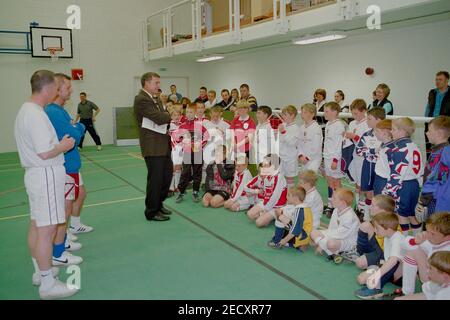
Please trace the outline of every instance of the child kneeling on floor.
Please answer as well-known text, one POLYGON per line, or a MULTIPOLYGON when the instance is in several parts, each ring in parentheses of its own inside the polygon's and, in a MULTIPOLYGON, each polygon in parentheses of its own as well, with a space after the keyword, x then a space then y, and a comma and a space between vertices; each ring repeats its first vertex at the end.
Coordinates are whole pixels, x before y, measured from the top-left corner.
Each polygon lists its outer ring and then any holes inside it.
POLYGON ((232 192, 230 197, 224 204, 225 209, 235 212, 247 210, 254 204, 254 196, 247 195, 244 189, 247 184, 253 179, 252 175, 248 169, 248 158, 244 156, 237 159, 235 166, 236 168, 232 185, 232 192))
POLYGON ((204 207, 209 207, 218 208, 224 205, 224 202, 230 198, 231 190, 231 184, 233 179, 235 168, 234 163, 227 163, 226 154, 227 156, 227 150, 225 145, 218 145, 215 150, 215 160, 208 164, 206 171, 206 178, 205 182, 206 192, 202 199, 204 207))
POLYGON ((289 187, 287 195, 287 206, 275 210, 277 218, 275 222, 275 233, 272 239, 268 243, 269 247, 280 249, 285 246, 291 247, 303 251, 307 250, 313 225, 313 218, 312 211, 304 202, 307 193, 303 187, 289 187))

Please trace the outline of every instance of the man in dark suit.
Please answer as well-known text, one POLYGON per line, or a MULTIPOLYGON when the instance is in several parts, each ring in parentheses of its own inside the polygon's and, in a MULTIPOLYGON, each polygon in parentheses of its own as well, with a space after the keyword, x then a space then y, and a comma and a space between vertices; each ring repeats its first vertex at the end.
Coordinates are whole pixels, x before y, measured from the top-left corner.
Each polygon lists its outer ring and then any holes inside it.
POLYGON ((145 205, 146 205, 145 214, 146 220, 161 221, 166 221, 170 219, 167 215, 172 213, 163 207, 163 202, 167 197, 173 173, 173 166, 171 158, 171 154, 170 137, 167 131, 163 134, 146 128, 142 128, 142 122, 144 117, 152 121, 157 125, 169 125, 171 121, 170 115, 164 108, 160 100, 157 96, 160 85, 160 76, 152 72, 147 72, 141 78, 142 89, 135 98, 134 103, 134 110, 140 132, 139 137, 142 155, 145 159, 148 172, 147 181, 145 205))

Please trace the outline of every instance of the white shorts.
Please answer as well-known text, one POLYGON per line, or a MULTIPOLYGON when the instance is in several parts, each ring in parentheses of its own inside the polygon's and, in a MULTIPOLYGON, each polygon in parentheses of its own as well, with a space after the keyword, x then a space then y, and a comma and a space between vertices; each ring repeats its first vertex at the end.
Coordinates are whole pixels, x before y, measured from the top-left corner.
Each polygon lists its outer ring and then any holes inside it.
POLYGON ((30 218, 35 221, 37 227, 41 227, 65 223, 65 200, 64 193, 66 177, 65 169, 63 165, 59 166, 43 167, 35 167, 26 169, 24 180, 27 194, 29 199, 30 209, 30 218))
POLYGON ((364 158, 354 155, 352 160, 348 168, 349 172, 353 178, 355 183, 359 186, 361 186, 361 182, 362 168, 364 160, 364 158))
POLYGON ((338 161, 336 170, 332 170, 331 168, 331 164, 333 163, 332 159, 328 159, 324 158, 324 167, 326 176, 338 179, 344 177, 344 175, 342 172, 338 161))
POLYGON ((177 145, 172 149, 172 153, 171 151, 173 165, 181 165, 183 161, 183 148, 181 145, 177 145))
POLYGON ((311 170, 317 173, 318 173, 321 163, 322 159, 313 159, 315 160, 310 160, 305 164, 307 165, 302 165, 300 171, 311 170))
POLYGON ((73 174, 67 174, 66 172, 65 191, 65 199, 68 200, 76 200, 78 197, 80 188, 83 184, 81 173, 73 174))
MULTIPOLYGON (((355 248, 357 244, 356 240, 357 240, 356 238, 352 239, 350 238, 346 238, 348 239, 339 240, 342 242, 341 247, 339 250, 339 252, 350 251, 355 248)), ((328 230, 320 230, 320 231, 325 237, 326 241, 331 240, 334 238, 328 236, 327 231, 328 230)))
POLYGON ((252 206, 254 202, 252 197, 242 196, 240 197, 239 197, 235 200, 233 200, 239 204, 239 211, 247 210, 252 206))
POLYGON ((285 160, 281 159, 280 164, 280 173, 285 177, 294 177, 298 175, 298 167, 299 167, 297 159, 293 159, 285 160))

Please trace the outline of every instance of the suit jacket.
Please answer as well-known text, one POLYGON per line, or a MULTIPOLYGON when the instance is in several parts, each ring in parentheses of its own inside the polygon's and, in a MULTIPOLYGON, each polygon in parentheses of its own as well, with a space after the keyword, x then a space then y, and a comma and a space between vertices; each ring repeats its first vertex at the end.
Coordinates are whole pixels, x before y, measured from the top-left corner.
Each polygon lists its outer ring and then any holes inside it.
POLYGON ((171 118, 168 112, 164 109, 160 100, 159 99, 155 102, 145 91, 141 90, 134 100, 134 110, 138 125, 139 125, 139 137, 141 150, 143 157, 154 156, 170 156, 171 148, 169 131, 165 134, 161 134, 148 129, 142 128, 142 121, 144 116, 159 125, 166 124, 170 125, 171 118))

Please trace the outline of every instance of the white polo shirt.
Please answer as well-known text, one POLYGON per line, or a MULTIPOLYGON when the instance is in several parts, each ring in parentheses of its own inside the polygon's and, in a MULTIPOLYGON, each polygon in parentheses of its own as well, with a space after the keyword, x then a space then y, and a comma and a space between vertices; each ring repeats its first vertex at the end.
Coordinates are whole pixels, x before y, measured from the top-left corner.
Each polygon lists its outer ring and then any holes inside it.
POLYGON ((43 160, 37 155, 39 154, 47 152, 55 148, 59 143, 56 132, 49 119, 42 107, 32 102, 25 102, 20 109, 16 118, 15 127, 15 137, 19 155, 22 167, 26 168, 39 167, 46 167, 62 165, 64 164, 64 156, 62 153, 56 157, 47 160, 43 160))

